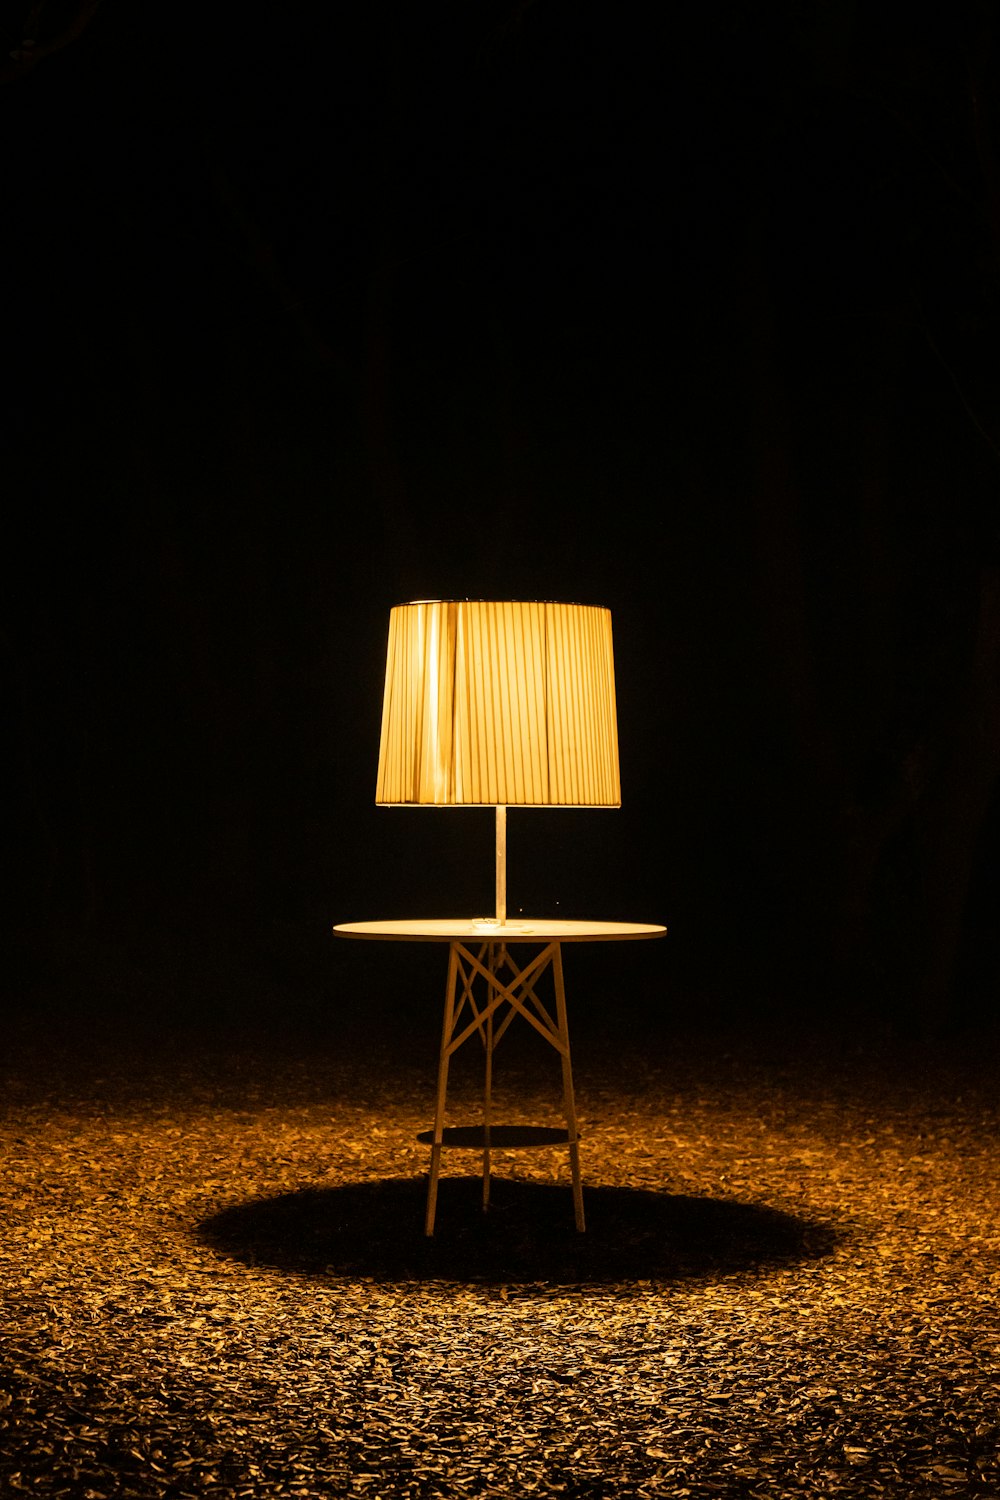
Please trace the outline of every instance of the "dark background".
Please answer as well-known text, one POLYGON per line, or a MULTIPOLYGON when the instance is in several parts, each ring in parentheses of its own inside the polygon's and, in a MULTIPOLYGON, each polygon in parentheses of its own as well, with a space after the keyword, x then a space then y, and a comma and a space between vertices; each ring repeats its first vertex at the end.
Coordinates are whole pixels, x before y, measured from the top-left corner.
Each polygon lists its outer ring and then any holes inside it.
MULTIPOLYGON (((66 2, 2 6, 3 596, 5 959, 13 1012, 125 1015, 316 1018, 404 982, 388 953, 332 940, 334 921, 490 910, 492 827, 489 813, 375 810, 373 799, 388 610, 417 597, 553 598, 609 605, 614 617, 623 785, 621 812, 511 812, 509 888, 512 910, 668 922, 670 937, 617 969, 637 1005, 700 1021, 812 1019, 919 1034, 980 1029, 996 1014, 1000 621, 996 17, 994 4, 684 2, 654 6, 597 0, 297 6, 265 17, 66 2)), ((575 984, 609 983, 609 959, 596 956, 575 984)))

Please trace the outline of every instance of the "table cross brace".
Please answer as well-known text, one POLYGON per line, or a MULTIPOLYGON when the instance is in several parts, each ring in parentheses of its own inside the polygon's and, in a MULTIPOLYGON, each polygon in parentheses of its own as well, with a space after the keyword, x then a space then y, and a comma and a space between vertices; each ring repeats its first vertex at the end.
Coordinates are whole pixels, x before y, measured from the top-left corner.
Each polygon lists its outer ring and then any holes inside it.
POLYGON ((448 1055, 453 1055, 478 1028, 485 1047, 487 1043, 486 1023, 505 1002, 510 1008, 491 1040, 494 1049, 517 1013, 523 1016, 556 1051, 567 1053, 568 1043, 538 997, 531 980, 540 978, 553 959, 558 943, 550 943, 519 971, 505 944, 483 944, 477 956, 461 943, 456 943, 458 958, 456 978, 462 984, 462 994, 454 1009, 448 1055), (491 998, 480 1010, 472 991, 476 976, 485 978, 491 998), (456 1037, 453 1033, 467 1001, 474 1018, 456 1037), (501 967, 509 968, 513 976, 507 985, 498 978, 501 967), (522 996, 527 996, 540 1014, 534 1014, 522 1002, 522 996), (488 956, 488 966, 482 962, 488 956))

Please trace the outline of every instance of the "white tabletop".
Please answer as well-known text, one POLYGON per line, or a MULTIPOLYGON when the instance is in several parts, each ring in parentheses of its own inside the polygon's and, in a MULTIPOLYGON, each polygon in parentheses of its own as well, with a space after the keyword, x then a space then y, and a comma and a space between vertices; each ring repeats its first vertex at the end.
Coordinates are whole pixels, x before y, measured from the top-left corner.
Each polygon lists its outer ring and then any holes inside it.
POLYGON ((665 926, 652 924, 520 917, 501 926, 491 918, 407 919, 357 922, 335 925, 334 934, 347 937, 390 940, 447 941, 483 942, 492 941, 509 943, 635 940, 663 937, 667 931, 665 926))

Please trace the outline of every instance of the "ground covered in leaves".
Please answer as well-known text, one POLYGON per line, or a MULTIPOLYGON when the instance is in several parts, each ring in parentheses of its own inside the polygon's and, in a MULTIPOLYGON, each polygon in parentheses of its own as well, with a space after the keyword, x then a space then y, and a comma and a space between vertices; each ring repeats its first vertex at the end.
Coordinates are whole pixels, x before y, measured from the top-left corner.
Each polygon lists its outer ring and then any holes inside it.
MULTIPOLYGON (((139 1041, 17 1034, 5 1052, 0 1245, 4 1330, 0 1401, 0 1492, 90 1499, 164 1497, 561 1495, 571 1497, 995 1496, 1000 1490, 1000 1280, 998 1099, 992 1058, 968 1047, 750 1042, 745 1038, 614 1040, 598 1019, 575 1043, 589 1232, 575 1234, 564 1148, 498 1156, 494 1203, 485 1220, 478 1207, 475 1154, 448 1154, 434 1241, 421 1235, 426 1150, 414 1138, 430 1122, 435 1025, 422 1047, 315 1035, 301 1045, 215 1034, 139 1041)), ((497 1060, 498 1118, 551 1123, 557 1071, 512 1032, 497 1060)), ((457 1069, 452 1119, 475 1115, 476 1079, 457 1069)))

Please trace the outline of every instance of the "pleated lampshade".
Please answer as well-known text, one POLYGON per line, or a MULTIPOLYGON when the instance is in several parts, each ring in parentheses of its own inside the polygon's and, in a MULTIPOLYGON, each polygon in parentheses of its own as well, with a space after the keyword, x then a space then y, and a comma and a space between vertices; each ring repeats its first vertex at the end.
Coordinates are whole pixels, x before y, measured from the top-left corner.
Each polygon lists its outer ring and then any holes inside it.
POLYGON ((377 804, 430 805, 619 806, 620 792, 611 621, 610 611, 599 607, 541 602, 424 601, 399 606, 391 610, 376 797, 377 804))

